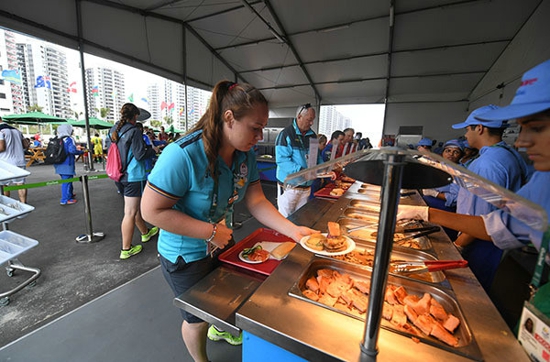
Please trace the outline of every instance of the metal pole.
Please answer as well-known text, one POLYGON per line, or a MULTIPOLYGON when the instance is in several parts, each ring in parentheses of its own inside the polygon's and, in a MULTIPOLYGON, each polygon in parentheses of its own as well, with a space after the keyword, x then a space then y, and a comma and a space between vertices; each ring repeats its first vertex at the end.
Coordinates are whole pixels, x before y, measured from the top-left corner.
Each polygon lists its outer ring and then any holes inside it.
POLYGON ((86 221, 87 221, 86 228, 86 234, 83 234, 76 237, 76 241, 79 243, 90 243, 97 242, 101 240, 105 237, 105 233, 99 232, 93 233, 92 222, 92 218, 88 187, 88 175, 80 175, 83 191, 84 201, 85 205, 86 221))
POLYGON ((366 315, 366 325, 363 340, 361 347, 362 353, 366 355, 362 360, 370 360, 375 359, 378 352, 377 344, 383 307, 388 272, 393 242, 397 208, 399 203, 399 199, 404 162, 405 155, 391 154, 387 154, 384 171, 384 178, 382 186, 382 196, 380 213, 379 218, 379 226, 372 273, 368 307, 366 315))

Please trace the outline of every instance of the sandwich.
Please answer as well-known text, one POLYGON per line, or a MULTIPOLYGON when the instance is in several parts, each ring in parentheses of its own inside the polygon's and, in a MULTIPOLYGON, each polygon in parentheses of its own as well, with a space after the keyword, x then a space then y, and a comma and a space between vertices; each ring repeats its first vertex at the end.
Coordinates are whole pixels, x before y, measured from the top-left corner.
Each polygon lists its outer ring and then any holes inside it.
POLYGON ((324 249, 324 242, 327 238, 325 236, 319 233, 320 234, 313 234, 309 236, 305 243, 309 248, 314 250, 321 251, 324 249))
POLYGON ((341 235, 340 225, 335 222, 328 222, 328 234, 323 244, 325 251, 330 252, 339 252, 345 250, 348 246, 347 241, 345 237, 341 235))

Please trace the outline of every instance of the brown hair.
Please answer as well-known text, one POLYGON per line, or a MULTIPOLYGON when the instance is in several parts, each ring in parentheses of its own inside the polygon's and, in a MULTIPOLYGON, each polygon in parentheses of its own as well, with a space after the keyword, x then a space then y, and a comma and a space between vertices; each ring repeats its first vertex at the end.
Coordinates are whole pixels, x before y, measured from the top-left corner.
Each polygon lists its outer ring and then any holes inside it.
POLYGON ((205 152, 209 162, 208 170, 211 176, 217 179, 216 166, 216 162, 220 147, 223 135, 223 113, 227 110, 232 110, 235 120, 237 120, 250 113, 256 105, 263 104, 267 105, 267 101, 260 91, 248 84, 244 83, 239 84, 224 80, 217 83, 213 90, 209 105, 205 113, 189 132, 192 133, 202 129, 203 133, 202 136, 205 152))
POLYGON ((125 124, 132 120, 135 116, 140 114, 139 108, 132 103, 127 103, 122 106, 120 111, 121 117, 115 130, 111 135, 111 139, 113 142, 117 142, 119 137, 118 133, 124 124, 125 124))

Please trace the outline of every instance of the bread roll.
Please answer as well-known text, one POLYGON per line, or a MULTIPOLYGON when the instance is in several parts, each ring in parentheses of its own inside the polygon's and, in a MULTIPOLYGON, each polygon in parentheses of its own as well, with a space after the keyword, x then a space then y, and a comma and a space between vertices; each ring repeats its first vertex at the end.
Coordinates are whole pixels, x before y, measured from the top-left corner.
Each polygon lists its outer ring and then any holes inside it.
POLYGON ((297 244, 294 242, 284 242, 271 251, 271 255, 276 259, 279 260, 284 259, 295 246, 297 244))

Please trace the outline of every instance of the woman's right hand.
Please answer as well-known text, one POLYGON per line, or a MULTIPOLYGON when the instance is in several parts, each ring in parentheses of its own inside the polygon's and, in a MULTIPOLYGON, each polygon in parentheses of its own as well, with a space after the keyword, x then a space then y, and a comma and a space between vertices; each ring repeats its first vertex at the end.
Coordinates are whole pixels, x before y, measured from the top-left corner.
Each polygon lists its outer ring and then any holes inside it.
POLYGON ((218 223, 217 225, 217 229, 216 234, 210 243, 214 246, 218 247, 220 249, 224 249, 228 244, 232 237, 233 230, 229 228, 224 224, 222 223, 218 223))

